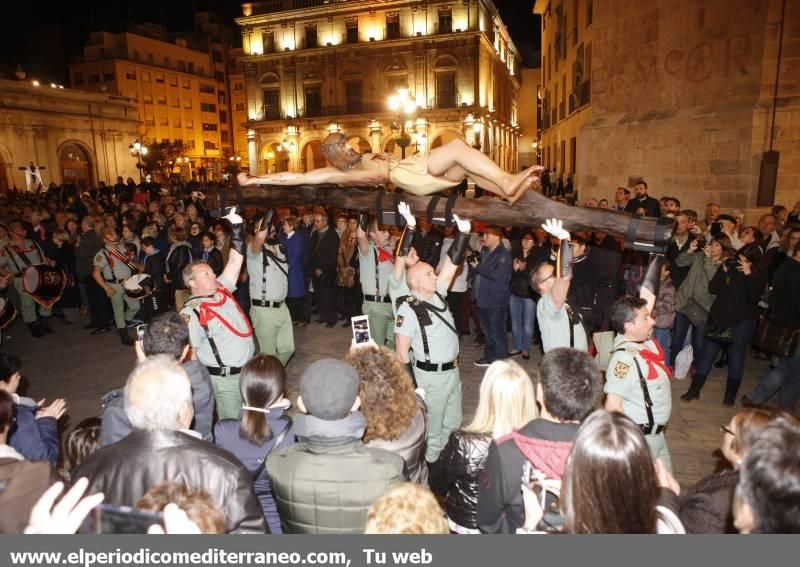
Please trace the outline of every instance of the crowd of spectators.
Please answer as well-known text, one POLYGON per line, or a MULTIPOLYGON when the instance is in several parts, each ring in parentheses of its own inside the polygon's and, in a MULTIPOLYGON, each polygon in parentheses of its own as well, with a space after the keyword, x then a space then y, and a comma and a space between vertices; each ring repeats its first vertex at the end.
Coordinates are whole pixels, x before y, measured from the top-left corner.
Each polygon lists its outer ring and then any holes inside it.
MULTIPOLYGON (((47 262, 65 273, 64 292, 51 311, 38 303, 24 321, 38 341, 58 340, 49 317, 84 326, 91 335, 118 329, 123 344, 135 344, 127 384, 103 397, 103 412, 60 436, 57 422, 68 409, 61 398, 47 405, 17 394, 23 363, 11 354, 0 352, 0 532, 54 533, 64 529, 65 519, 49 510, 65 482, 73 496, 98 493, 86 500, 162 514, 167 530, 209 533, 751 533, 800 532, 800 425, 793 415, 800 395, 800 352, 773 358, 770 373, 741 401, 744 406, 722 430, 721 452, 731 467, 683 488, 659 459, 654 459, 639 425, 619 413, 603 410, 602 334, 612 332, 612 307, 619 297, 636 294, 648 261, 606 233, 572 233, 572 280, 561 288, 555 266, 562 240, 537 227, 503 228, 473 223, 470 252, 446 297, 460 336, 472 335, 486 349, 474 365, 486 368, 472 422, 451 433, 436 462, 425 461, 428 414, 424 390, 418 389, 388 340, 354 347, 338 359, 321 359, 302 369, 295 409, 286 396, 285 359, 258 353, 243 366, 238 382, 243 403, 238 418, 216 419, 213 387, 206 371, 193 355, 186 321, 177 313, 189 296, 181 274, 192 261, 204 260, 219 276, 230 254, 230 224, 209 211, 200 185, 163 189, 154 184, 115 184, 80 193, 73 187, 52 186, 40 195, 8 194, 0 200, 0 248, 6 258, 30 240, 47 262), (566 302, 578 317, 586 342, 547 346, 537 370, 530 374, 512 358, 530 359, 534 347, 548 341, 538 302, 566 302), (105 250, 126 250, 130 274, 152 277, 152 294, 122 306, 98 256, 105 250), (765 406, 776 393, 781 410, 765 406), (138 337, 132 328, 149 322, 138 337), (173 504, 184 511, 178 522, 173 504)), ((652 198, 642 180, 631 189, 619 188, 613 201, 590 199, 582 205, 675 219, 655 307, 655 335, 671 367, 687 344, 693 345, 694 361, 686 402, 698 398, 713 366, 729 367, 723 404, 735 405, 747 356, 772 357, 753 345, 760 320, 800 322, 800 204, 762 215, 755 225, 746 225, 740 211, 725 212, 710 202, 701 219, 674 197, 652 198)), ((275 209, 271 222, 288 258, 288 304, 295 327, 317 322, 331 328, 361 313, 357 212, 310 206, 275 209)), ((433 267, 442 265, 453 238, 453 228, 438 229, 419 219, 413 249, 433 267)), ((8 261, 0 263, 7 303, 28 314, 8 261)), ((570 195, 571 181, 543 176, 543 191, 557 199, 570 195)), ((236 301, 250 304, 246 268, 237 281, 236 301)), ((253 208, 241 212, 250 235, 262 213, 253 208)), ((394 241, 401 231, 389 228, 394 241)))

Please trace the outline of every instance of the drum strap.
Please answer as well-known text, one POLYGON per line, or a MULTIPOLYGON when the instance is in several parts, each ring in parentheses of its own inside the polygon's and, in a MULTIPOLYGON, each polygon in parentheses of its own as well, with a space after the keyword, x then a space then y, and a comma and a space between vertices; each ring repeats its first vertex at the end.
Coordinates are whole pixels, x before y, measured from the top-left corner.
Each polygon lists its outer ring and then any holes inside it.
MULTIPOLYGON (((9 256, 12 262, 16 268, 19 274, 22 274, 23 270, 19 265, 15 258, 14 252, 8 247, 10 246, 6 246, 5 249, 9 256)), ((27 261, 27 258, 23 256, 24 261, 27 261)), ((29 266, 29 261, 28 264, 29 266)))

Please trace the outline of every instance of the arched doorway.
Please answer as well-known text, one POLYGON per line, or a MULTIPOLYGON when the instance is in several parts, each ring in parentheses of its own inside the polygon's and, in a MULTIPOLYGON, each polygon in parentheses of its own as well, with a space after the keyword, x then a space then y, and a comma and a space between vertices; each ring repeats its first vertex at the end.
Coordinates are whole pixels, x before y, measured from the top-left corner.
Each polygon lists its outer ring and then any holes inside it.
POLYGON ((360 136, 353 136, 348 139, 348 143, 359 153, 362 154, 371 153, 372 151, 371 144, 364 138, 360 136))
POLYGON ((303 148, 300 155, 300 166, 302 171, 305 172, 315 169, 325 167, 327 163, 321 149, 321 140, 310 140, 303 148))
POLYGON ((288 151, 280 143, 274 142, 263 147, 260 157, 260 165, 259 170, 268 173, 278 173, 288 171, 289 161, 288 151))
POLYGON ((92 187, 91 162, 87 151, 77 144, 73 143, 63 145, 59 153, 59 162, 63 184, 73 184, 81 191, 90 189, 92 187))
POLYGON ((449 131, 443 131, 434 138, 431 143, 430 149, 434 149, 441 146, 446 144, 455 139, 459 139, 461 137, 459 135, 453 132, 449 131))

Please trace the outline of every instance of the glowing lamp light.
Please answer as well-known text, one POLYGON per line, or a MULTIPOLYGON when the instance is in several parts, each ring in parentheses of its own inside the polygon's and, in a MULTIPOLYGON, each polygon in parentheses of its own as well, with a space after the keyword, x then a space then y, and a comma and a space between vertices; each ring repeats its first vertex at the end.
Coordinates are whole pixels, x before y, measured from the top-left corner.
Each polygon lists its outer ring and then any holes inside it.
POLYGON ((38 80, 33 80, 32 83, 32 85, 36 87, 40 86, 40 84, 38 80))

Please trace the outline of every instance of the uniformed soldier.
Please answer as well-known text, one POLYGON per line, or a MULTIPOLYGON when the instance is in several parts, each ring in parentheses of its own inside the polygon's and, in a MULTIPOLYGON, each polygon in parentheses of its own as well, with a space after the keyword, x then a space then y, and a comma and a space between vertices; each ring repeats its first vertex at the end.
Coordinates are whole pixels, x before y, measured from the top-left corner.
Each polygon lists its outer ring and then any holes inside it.
MULTIPOLYGON (((436 462, 451 432, 460 427, 462 419, 461 386, 457 360, 459 352, 459 336, 445 298, 448 289, 459 267, 463 262, 470 231, 469 221, 459 219, 454 215, 459 231, 448 253, 448 257, 438 277, 430 265, 421 261, 408 269, 407 280, 411 295, 399 299, 395 328, 396 353, 402 362, 410 363, 413 358, 412 366, 417 385, 424 389, 429 421, 426 454, 426 461, 436 462)), ((413 231, 405 231, 397 248, 408 250, 410 243, 404 241, 413 235, 413 231)), ((406 225, 415 226, 415 220, 406 210, 406 225)))
POLYGON ((624 413, 641 427, 652 453, 653 459, 661 459, 671 471, 671 460, 665 439, 664 432, 671 414, 671 373, 664 358, 664 353, 657 341, 652 339, 652 333, 655 322, 651 315, 658 289, 659 273, 664 256, 654 256, 643 282, 639 297, 624 297, 616 301, 612 308, 611 317, 612 326, 617 334, 606 374, 605 392, 607 396, 605 406, 607 410, 624 413))
POLYGON ((293 326, 289 310, 285 302, 288 291, 288 276, 289 266, 284 247, 274 239, 267 239, 270 226, 268 217, 259 222, 254 237, 247 249, 247 266, 251 301, 250 314, 255 334, 258 341, 259 352, 275 356, 285 367, 294 352, 293 326))
POLYGON ((369 224, 367 215, 362 213, 360 217, 357 232, 357 241, 359 253, 360 279, 364 300, 361 311, 368 316, 372 339, 379 345, 394 348, 394 316, 389 288, 394 265, 394 256, 390 247, 390 235, 386 227, 378 224, 377 218, 369 224))
POLYGON ((407 285, 406 271, 419 262, 420 260, 416 250, 413 246, 413 241, 416 228, 416 220, 411 213, 408 204, 402 201, 398 206, 398 211, 405 219, 411 219, 410 223, 406 220, 406 225, 396 248, 393 269, 388 288, 394 319, 396 319, 399 298, 411 295, 411 291, 407 285))
POLYGON ((105 247, 96 254, 93 261, 93 276, 98 285, 102 288, 110 299, 113 310, 115 325, 118 330, 122 344, 130 346, 134 344, 126 328, 128 322, 134 319, 141 306, 139 301, 128 296, 125 292, 123 285, 126 279, 132 276, 139 269, 134 263, 134 255, 128 247, 121 243, 119 235, 115 228, 106 228, 103 232, 103 236, 105 247))
POLYGON ((239 386, 239 377, 242 367, 252 356, 255 350, 250 323, 233 295, 244 258, 244 231, 241 217, 232 209, 226 218, 232 223, 231 246, 228 262, 218 279, 209 265, 202 261, 194 261, 183 269, 183 279, 191 294, 180 313, 189 325, 190 341, 199 361, 208 368, 215 394, 218 419, 239 418, 242 402, 239 386))
POLYGON ((54 333, 54 330, 50 327, 48 319, 52 315, 52 310, 36 303, 28 293, 24 291, 22 273, 28 266, 50 263, 38 245, 31 240, 26 238, 27 234, 25 226, 18 220, 13 220, 8 224, 10 241, 0 251, 0 276, 5 277, 13 276, 12 284, 19 297, 23 321, 27 323, 33 336, 39 338, 48 333, 54 333), (39 312, 37 317, 37 307, 39 312))

